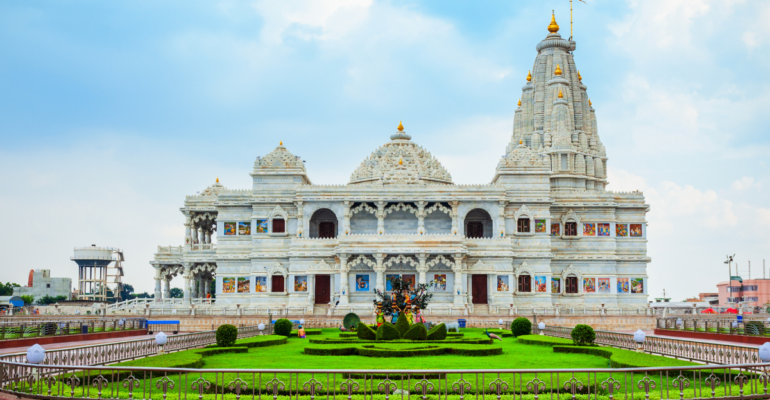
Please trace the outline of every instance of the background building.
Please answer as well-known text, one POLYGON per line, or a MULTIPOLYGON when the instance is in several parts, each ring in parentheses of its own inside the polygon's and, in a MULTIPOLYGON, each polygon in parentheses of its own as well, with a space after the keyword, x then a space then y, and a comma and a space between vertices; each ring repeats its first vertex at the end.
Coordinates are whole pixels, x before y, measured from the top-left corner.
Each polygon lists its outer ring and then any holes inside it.
POLYGON ((30 272, 27 286, 18 287, 14 288, 14 296, 31 295, 37 300, 47 295, 51 297, 63 296, 69 300, 71 295, 72 287, 72 280, 69 278, 56 278, 50 276, 50 270, 46 269, 37 269, 30 272))
POLYGON ((737 280, 732 280, 728 288, 727 281, 717 283, 719 302, 720 306, 729 303, 745 303, 751 306, 761 306, 770 303, 770 279, 746 279, 741 281, 737 280))

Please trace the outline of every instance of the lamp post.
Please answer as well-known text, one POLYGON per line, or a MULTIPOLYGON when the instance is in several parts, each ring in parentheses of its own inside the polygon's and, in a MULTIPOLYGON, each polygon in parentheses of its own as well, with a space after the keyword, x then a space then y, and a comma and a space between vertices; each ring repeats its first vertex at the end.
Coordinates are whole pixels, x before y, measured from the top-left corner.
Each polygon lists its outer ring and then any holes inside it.
POLYGON ((503 321, 504 323, 503 319, 499 319, 498 322, 499 328, 502 329, 503 327, 503 321))
POLYGON ((544 335, 543 330, 544 332, 545 327, 545 323, 544 322, 540 322, 538 323, 539 335, 544 335))
POLYGON ((35 344, 28 349, 26 355, 28 363, 36 365, 42 363, 45 357, 45 351, 43 347, 38 344, 35 344))
POLYGON ((166 343, 167 341, 167 337, 165 333, 161 332, 156 335, 155 339, 156 343, 159 347, 158 355, 162 355, 165 354, 164 351, 163 347, 166 343))
POLYGON ((304 327, 305 323, 305 320, 304 319, 300 319, 299 324, 300 322, 300 325, 304 327))
POLYGON ((643 351, 643 344, 645 340, 646 336, 646 334, 640 329, 634 333, 634 340, 637 344, 637 347, 636 351, 640 353, 644 352, 643 351))
POLYGON ((265 329, 265 325, 264 323, 260 323, 259 325, 258 323, 258 328, 260 332, 260 336, 264 335, 263 334, 263 330, 265 329))

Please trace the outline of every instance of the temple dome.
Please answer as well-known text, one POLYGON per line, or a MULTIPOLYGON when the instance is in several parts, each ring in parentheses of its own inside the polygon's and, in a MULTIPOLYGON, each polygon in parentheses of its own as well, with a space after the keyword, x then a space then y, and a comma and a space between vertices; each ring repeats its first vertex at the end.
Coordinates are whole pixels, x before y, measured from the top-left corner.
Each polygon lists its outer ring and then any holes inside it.
POLYGON ((400 123, 398 133, 391 136, 391 141, 385 144, 376 150, 362 162, 360 166, 351 174, 350 184, 425 184, 429 183, 452 184, 451 176, 441 163, 426 150, 412 141, 410 136, 403 131, 403 127, 400 123))

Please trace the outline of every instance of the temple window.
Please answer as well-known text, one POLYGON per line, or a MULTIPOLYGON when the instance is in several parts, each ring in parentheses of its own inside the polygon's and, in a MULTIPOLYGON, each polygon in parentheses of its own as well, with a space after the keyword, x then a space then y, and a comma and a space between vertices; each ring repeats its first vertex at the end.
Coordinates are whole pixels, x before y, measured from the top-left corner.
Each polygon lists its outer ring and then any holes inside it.
POLYGON ((570 276, 566 278, 565 283, 565 292, 569 294, 577 294, 578 292, 578 278, 574 276, 570 276))
POLYGON ((323 208, 314 212, 310 220, 309 227, 309 236, 312 238, 336 238, 337 236, 339 223, 335 213, 329 209, 323 208))
POLYGON ((285 220, 283 219, 273 219, 272 222, 272 233, 284 233, 285 231, 285 220))
POLYGON ((577 223, 575 222, 566 222, 565 225, 565 236, 577 236, 577 223))
POLYGON ((520 233, 529 233, 530 231, 530 219, 526 218, 519 218, 517 222, 517 226, 519 234, 520 233))
POLYGON ((531 277, 527 274, 523 274, 518 277, 518 292, 531 292, 531 277))
POLYGON ((493 223, 490 214, 486 211, 482 209, 474 209, 467 214, 465 218, 465 236, 469 238, 491 238, 492 236, 493 223))

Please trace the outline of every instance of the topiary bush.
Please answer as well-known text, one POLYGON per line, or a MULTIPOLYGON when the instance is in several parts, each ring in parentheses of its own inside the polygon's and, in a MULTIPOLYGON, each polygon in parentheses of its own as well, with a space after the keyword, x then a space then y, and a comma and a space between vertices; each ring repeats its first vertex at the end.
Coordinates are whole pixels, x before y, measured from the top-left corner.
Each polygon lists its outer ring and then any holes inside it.
POLYGON ((291 334, 293 324, 290 320, 283 318, 277 320, 274 324, 274 334, 289 337, 291 334))
POLYGON ((526 318, 522 317, 518 317, 511 323, 511 327, 512 335, 515 337, 531 334, 531 329, 532 325, 530 321, 526 318))
POLYGON ((456 333, 458 332, 458 328, 452 327, 448 329, 448 332, 456 333))
POLYGON ((222 347, 232 347, 237 339, 238 333, 237 328, 233 325, 227 324, 223 324, 217 328, 216 334, 216 338, 217 346, 222 347))
POLYGON ((580 346, 591 345, 594 343, 596 336, 595 332, 593 328, 587 325, 583 324, 579 324, 571 331, 571 335, 574 344, 580 346))
POLYGON ((357 337, 362 340, 376 340, 376 334, 375 330, 371 329, 368 325, 364 324, 359 324, 358 327, 356 334, 357 332, 357 337))
POLYGON ((377 329, 376 334, 376 341, 382 341, 397 340, 401 338, 401 335, 394 325, 388 322, 385 322, 377 329))
POLYGON ((358 326, 360 322, 360 319, 358 315, 354 313, 349 313, 344 316, 343 321, 343 326, 347 329, 351 329, 351 325, 353 329, 357 329, 358 326))
POLYGON ((427 334, 427 340, 445 340, 447 336, 447 329, 445 324, 441 323, 430 330, 427 334))
POLYGON ((409 330, 410 326, 410 325, 407 318, 403 312, 400 312, 398 316, 397 321, 395 325, 395 327, 399 332, 402 336, 409 330))
POLYGON ((427 330, 423 324, 418 323, 412 325, 406 332, 402 337, 403 339, 416 340, 427 340, 427 330))

